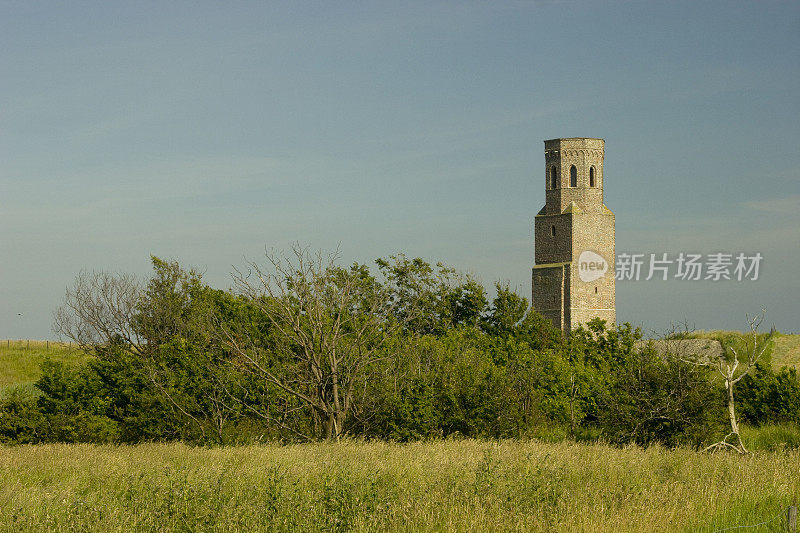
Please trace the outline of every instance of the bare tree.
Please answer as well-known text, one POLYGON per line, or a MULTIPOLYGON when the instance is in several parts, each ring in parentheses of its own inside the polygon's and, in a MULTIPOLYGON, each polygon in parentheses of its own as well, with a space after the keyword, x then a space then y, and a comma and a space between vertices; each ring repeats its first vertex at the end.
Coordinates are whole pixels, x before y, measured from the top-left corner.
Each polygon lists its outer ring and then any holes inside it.
POLYGON ((758 329, 765 316, 765 310, 762 309, 762 313, 753 317, 748 317, 750 336, 752 344, 748 342, 739 351, 731 345, 727 347, 729 355, 720 357, 716 368, 725 380, 726 396, 726 402, 731 431, 717 446, 730 446, 726 440, 730 437, 735 437, 737 443, 733 447, 742 453, 748 453, 741 438, 735 410, 734 387, 742 378, 747 375, 764 354, 775 332, 774 327, 765 338, 759 339, 758 329), (743 367, 739 366, 743 361, 743 367))
POLYGON ((226 405, 225 361, 215 361, 210 346, 201 339, 212 323, 204 324, 205 314, 203 310, 190 310, 192 290, 200 286, 200 275, 194 271, 185 272, 176 262, 166 262, 153 257, 154 275, 146 284, 131 274, 81 271, 72 286, 67 288, 62 305, 54 313, 53 329, 59 336, 71 339, 87 354, 111 358, 122 352, 131 355, 133 363, 152 386, 172 407, 174 411, 192 421, 205 441, 207 425, 211 426, 218 441, 222 442, 223 428, 234 412, 226 405), (197 374, 189 377, 186 370, 171 368, 168 358, 163 357, 166 345, 174 339, 189 339, 196 342, 198 366, 191 370, 197 374), (195 397, 188 393, 177 383, 182 379, 195 378, 207 372, 212 378, 203 380, 202 390, 195 397))
POLYGON ((143 355, 146 346, 134 325, 143 291, 140 281, 134 275, 81 271, 77 277, 73 286, 67 289, 63 303, 55 312, 53 330, 59 335, 70 339, 88 353, 92 353, 96 347, 108 344, 113 341, 120 342, 130 347, 131 352, 143 355))
POLYGON ((379 360, 386 342, 399 328, 392 316, 384 286, 374 280, 364 266, 356 265, 347 270, 337 266, 338 252, 327 255, 320 252, 313 254, 295 243, 289 255, 267 253, 265 267, 251 261, 248 272, 236 270, 233 275, 237 291, 251 302, 270 324, 272 335, 268 345, 242 331, 223 326, 222 332, 227 344, 250 371, 310 408, 321 425, 321 435, 326 439, 338 439, 343 433, 346 420, 353 407, 356 386, 371 364, 379 360))
POLYGON ((726 392, 726 407, 731 431, 720 441, 707 447, 706 450, 722 448, 730 448, 742 453, 748 453, 741 436, 735 408, 735 397, 734 393, 735 385, 747 375, 763 357, 775 333, 774 327, 767 335, 759 334, 758 330, 764 319, 767 310, 763 309, 761 313, 752 317, 747 316, 749 331, 742 346, 734 346, 729 342, 719 354, 716 361, 701 354, 687 355, 686 350, 680 346, 680 340, 675 338, 687 335, 672 335, 673 338, 663 341, 669 355, 697 365, 707 366, 714 369, 723 379, 726 392), (728 441, 732 439, 733 443, 728 441))

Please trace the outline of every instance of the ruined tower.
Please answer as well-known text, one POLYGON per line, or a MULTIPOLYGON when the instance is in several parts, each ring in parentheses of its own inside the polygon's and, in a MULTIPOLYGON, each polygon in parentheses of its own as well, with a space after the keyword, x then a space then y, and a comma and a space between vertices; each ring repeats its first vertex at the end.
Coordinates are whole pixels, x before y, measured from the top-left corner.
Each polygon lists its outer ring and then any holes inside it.
POLYGON ((534 309, 552 322, 566 334, 572 329, 596 317, 606 320, 609 326, 616 323, 614 263, 615 259, 615 216, 603 203, 604 168, 604 140, 592 138, 559 138, 545 141, 545 178, 546 204, 535 217, 535 262, 532 275, 532 300, 534 309))

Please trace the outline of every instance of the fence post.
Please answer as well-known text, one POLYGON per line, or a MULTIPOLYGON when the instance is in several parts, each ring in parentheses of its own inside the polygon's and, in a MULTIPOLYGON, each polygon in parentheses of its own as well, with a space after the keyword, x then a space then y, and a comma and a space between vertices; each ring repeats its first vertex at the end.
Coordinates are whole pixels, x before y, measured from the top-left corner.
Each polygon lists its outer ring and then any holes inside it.
POLYGON ((788 508, 787 516, 788 528, 788 532, 795 533, 797 530, 797 508, 794 504, 788 508))
POLYGON ((30 346, 30 341, 28 338, 26 348, 27 349, 29 350, 30 346))

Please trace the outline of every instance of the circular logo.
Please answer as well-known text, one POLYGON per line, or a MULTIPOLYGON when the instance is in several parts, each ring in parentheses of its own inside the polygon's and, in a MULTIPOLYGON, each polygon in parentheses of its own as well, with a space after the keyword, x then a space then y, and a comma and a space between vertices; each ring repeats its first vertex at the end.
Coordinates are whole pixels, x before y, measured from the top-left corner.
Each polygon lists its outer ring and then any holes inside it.
POLYGON ((580 279, 584 282, 592 282, 604 276, 609 269, 607 261, 600 255, 590 250, 586 250, 581 253, 578 260, 578 269, 580 279))

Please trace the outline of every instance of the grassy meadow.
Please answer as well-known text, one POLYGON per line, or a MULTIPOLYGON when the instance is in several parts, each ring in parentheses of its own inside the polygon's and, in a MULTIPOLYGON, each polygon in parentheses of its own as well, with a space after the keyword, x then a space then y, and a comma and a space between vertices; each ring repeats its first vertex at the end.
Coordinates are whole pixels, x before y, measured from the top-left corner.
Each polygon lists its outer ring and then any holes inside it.
MULTIPOLYGON (((283 446, 270 444, 235 447, 201 448, 178 443, 113 446, 67 444, 0 446, 0 532, 35 531, 603 531, 713 531, 771 520, 768 524, 746 531, 784 531, 786 508, 796 502, 800 491, 800 432, 795 425, 743 427, 743 439, 753 454, 744 456, 726 452, 703 453, 690 449, 614 447, 601 443, 454 440, 402 444, 351 441, 283 446)), ((38 363, 47 358, 80 365, 87 358, 73 348, 55 344, 0 341, 0 396, 15 387, 30 388, 39 376, 38 363)), ((775 343, 771 363, 790 364, 800 344, 798 335, 781 335, 775 343)))
POLYGON ((773 366, 776 370, 783 366, 793 367, 800 371, 800 335, 794 334, 795 335, 778 334, 774 342, 774 346, 772 356, 772 362, 773 366))
MULTIPOLYGON (((800 494, 800 452, 760 453, 745 457, 730 453, 703 454, 687 449, 668 450, 660 447, 618 449, 601 444, 545 443, 534 441, 488 442, 467 440, 404 444, 346 442, 338 444, 196 448, 178 444, 147 444, 128 447, 77 445, 0 447, 0 531, 533 531, 714 531, 720 528, 758 523, 781 514, 800 494)), ((779 527, 782 516, 770 524, 779 527)))
MULTIPOLYGON (((777 371, 784 367, 793 367, 800 371, 800 334, 788 334, 776 333, 769 346, 764 356, 764 361, 770 364, 773 370, 777 371)), ((719 340, 723 345, 732 344, 736 346, 751 340, 750 334, 736 331, 712 330, 708 331, 699 330, 688 333, 687 338, 701 338, 719 340)))
POLYGON ((23 340, 0 340, 0 399, 14 388, 33 389, 33 385, 39 378, 41 374, 40 365, 44 360, 49 359, 70 364, 79 364, 89 358, 73 345, 51 341, 23 340))

